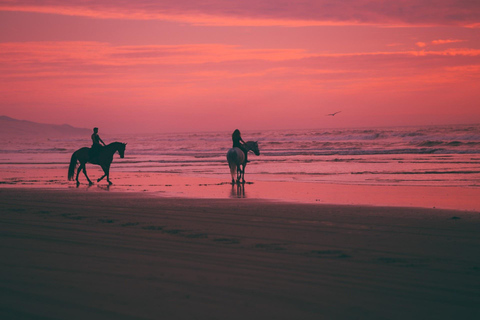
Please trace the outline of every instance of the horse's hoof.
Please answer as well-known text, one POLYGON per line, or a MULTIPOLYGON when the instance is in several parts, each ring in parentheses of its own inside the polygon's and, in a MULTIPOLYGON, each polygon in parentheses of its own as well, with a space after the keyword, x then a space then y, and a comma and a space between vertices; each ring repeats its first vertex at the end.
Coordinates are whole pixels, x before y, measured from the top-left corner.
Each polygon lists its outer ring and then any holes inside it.
POLYGON ((108 184, 110 185, 114 184, 113 183, 109 181, 108 184))
POLYGON ((89 186, 92 186, 94 183, 90 181, 89 182, 89 186))
POLYGON ((102 179, 97 179, 97 182, 100 182, 101 180, 102 179))

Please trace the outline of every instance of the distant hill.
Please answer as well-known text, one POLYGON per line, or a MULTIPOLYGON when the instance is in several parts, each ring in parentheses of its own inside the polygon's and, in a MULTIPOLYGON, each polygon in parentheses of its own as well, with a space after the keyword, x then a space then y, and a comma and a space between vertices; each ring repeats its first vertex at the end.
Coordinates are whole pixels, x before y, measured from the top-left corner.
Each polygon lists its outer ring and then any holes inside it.
POLYGON ((91 130, 83 128, 79 128, 73 127, 67 124, 60 125, 39 123, 23 120, 14 119, 7 116, 0 116, 0 136, 46 136, 53 137, 78 136, 82 135, 87 137, 91 134, 91 130))

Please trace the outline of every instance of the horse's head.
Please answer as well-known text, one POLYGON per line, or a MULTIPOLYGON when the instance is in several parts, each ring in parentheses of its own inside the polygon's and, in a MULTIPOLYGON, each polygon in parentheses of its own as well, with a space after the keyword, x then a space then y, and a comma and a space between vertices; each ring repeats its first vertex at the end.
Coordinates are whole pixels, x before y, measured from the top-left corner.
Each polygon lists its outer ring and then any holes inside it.
POLYGON ((126 143, 119 143, 118 148, 117 150, 120 156, 120 158, 124 158, 125 151, 126 147, 126 143))
POLYGON ((258 145, 258 141, 248 141, 247 144, 250 150, 254 152, 255 155, 259 156, 260 154, 259 148, 258 145))

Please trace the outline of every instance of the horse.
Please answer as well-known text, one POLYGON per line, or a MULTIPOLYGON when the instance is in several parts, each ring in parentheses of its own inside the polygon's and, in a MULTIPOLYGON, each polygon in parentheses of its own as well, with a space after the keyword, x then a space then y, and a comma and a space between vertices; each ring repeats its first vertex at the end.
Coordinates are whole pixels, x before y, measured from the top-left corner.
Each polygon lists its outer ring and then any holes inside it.
MULTIPOLYGON (((244 152, 238 147, 235 147, 228 150, 227 155, 227 159, 232 179, 232 184, 235 184, 235 174, 236 176, 236 181, 239 185, 241 178, 243 184, 245 183, 244 174, 246 165, 244 152)), ((257 141, 247 141, 244 145, 248 152, 252 150, 256 156, 261 155, 259 150, 257 141)))
POLYGON ((100 182, 106 175, 108 184, 111 185, 112 183, 109 178, 109 174, 110 166, 113 160, 113 155, 118 151, 120 158, 124 158, 126 143, 114 142, 107 145, 100 150, 98 155, 95 159, 90 159, 90 152, 91 148, 85 147, 79 149, 73 153, 71 159, 68 171, 68 180, 73 180, 75 170, 78 161, 80 164, 77 171, 76 177, 77 187, 80 183, 78 179, 81 170, 83 172, 89 183, 89 185, 93 185, 93 183, 89 178, 86 171, 86 163, 90 163, 100 165, 105 174, 96 181, 100 182))

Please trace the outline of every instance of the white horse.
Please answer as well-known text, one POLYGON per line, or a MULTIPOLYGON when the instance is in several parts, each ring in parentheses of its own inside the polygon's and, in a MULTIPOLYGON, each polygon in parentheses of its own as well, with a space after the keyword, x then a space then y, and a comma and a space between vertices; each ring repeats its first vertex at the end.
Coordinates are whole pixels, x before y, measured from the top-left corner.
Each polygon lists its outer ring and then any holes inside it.
MULTIPOLYGON (((242 180, 241 183, 245 183, 244 174, 246 165, 244 152, 238 147, 235 147, 228 150, 227 155, 227 159, 229 166, 232 179, 232 184, 235 184, 235 181, 240 184, 240 179, 242 180), (236 175, 236 180, 234 179, 236 175)), ((259 150, 257 141, 247 141, 244 145, 247 151, 253 151, 256 156, 261 155, 259 150)))

